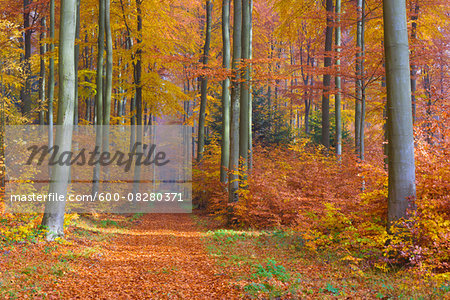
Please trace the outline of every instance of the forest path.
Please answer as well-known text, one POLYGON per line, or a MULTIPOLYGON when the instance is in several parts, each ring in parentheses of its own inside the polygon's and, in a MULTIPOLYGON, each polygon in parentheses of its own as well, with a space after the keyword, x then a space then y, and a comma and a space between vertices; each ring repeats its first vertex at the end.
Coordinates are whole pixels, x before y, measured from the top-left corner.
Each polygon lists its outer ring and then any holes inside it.
POLYGON ((213 260, 206 251, 204 243, 201 238, 204 233, 188 214, 148 214, 142 216, 132 228, 126 229, 108 241, 102 241, 98 255, 89 258, 77 260, 74 272, 69 272, 56 284, 55 288, 64 299, 197 299, 228 299, 239 298, 237 290, 231 287, 225 275, 220 273, 213 260))

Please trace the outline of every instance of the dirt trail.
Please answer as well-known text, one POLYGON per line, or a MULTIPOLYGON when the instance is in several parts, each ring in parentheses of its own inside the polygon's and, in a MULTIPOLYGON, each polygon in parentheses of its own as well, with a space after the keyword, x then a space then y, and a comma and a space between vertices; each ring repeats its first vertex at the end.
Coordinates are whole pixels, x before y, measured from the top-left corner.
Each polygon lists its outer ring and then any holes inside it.
POLYGON ((221 273, 207 253, 203 242, 201 238, 202 232, 188 214, 150 214, 142 216, 137 225, 121 234, 116 235, 111 241, 102 244, 99 254, 85 259, 78 260, 76 264, 76 271, 67 273, 58 283, 55 288, 64 299, 232 299, 239 298, 238 290, 232 288, 227 276, 221 273))

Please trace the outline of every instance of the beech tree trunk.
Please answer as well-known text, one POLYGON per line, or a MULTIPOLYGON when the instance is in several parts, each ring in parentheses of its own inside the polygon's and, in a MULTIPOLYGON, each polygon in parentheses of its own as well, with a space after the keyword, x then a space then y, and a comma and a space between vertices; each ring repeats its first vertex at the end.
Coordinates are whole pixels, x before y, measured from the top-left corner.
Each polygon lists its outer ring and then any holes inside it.
MULTIPOLYGON (((105 30, 105 11, 106 7, 105 0, 99 0, 98 32, 98 44, 97 63, 96 84, 97 88, 96 99, 96 142, 96 147, 102 148, 102 132, 101 125, 103 125, 103 65, 104 59, 103 54, 104 50, 105 30)), ((99 192, 100 168, 100 164, 98 163, 94 165, 93 177, 93 181, 92 196, 99 192)))
POLYGON ((109 125, 110 123, 111 108, 112 88, 113 66, 113 50, 111 30, 110 19, 110 0, 105 0, 105 18, 104 16, 105 24, 105 30, 106 52, 106 68, 105 93, 103 99, 104 103, 103 108, 104 109, 103 114, 103 125, 109 125))
POLYGON ((337 75, 335 78, 335 86, 336 90, 335 99, 335 115, 336 131, 335 135, 336 143, 336 153, 339 157, 342 153, 342 130, 341 107, 341 82, 340 69, 341 35, 340 19, 341 11, 341 0, 336 0, 335 12, 336 16, 335 40, 336 52, 336 62, 335 62, 337 70, 337 75))
MULTIPOLYGON (((360 73, 361 77, 360 80, 361 86, 360 84, 361 94, 360 92, 361 98, 361 113, 360 136, 360 140, 359 138, 360 144, 359 155, 361 160, 365 159, 364 154, 365 156, 365 124, 366 102, 365 76, 365 57, 364 59, 365 53, 365 1, 363 0, 361 8, 361 56, 359 61, 360 65, 360 73)), ((363 190, 364 188, 364 182, 363 184, 363 190)))
MULTIPOLYGON (((411 97, 412 107, 413 123, 415 123, 416 117, 416 89, 417 85, 416 81, 417 71, 417 66, 413 61, 411 64, 411 97)), ((413 11, 411 15, 412 26, 411 33, 411 43, 414 43, 416 39, 417 35, 417 22, 419 11, 419 7, 418 0, 416 0, 411 9, 413 11)))
POLYGON ((233 0, 234 8, 233 33, 233 51, 232 66, 234 78, 232 85, 231 98, 231 110, 230 133, 230 147, 229 176, 229 202, 234 202, 238 201, 238 196, 237 192, 239 188, 238 166, 239 164, 239 117, 240 109, 239 111, 240 81, 240 73, 239 68, 241 60, 241 41, 242 19, 242 0, 233 0))
MULTIPOLYGON (((252 102, 253 98, 252 89, 252 66, 250 63, 249 68, 250 75, 249 90, 249 109, 248 114, 249 118, 248 123, 249 128, 248 149, 248 170, 250 174, 253 167, 253 146, 252 123, 252 117, 253 107, 252 102)), ((249 22, 250 24, 250 28, 249 55, 249 59, 252 59, 252 55, 253 49, 252 45, 253 39, 253 28, 252 24, 253 16, 253 0, 249 0, 250 10, 250 18, 249 22)))
MULTIPOLYGON (((64 155, 64 151, 71 151, 72 139, 73 117, 74 104, 75 100, 74 96, 75 80, 75 58, 75 54, 76 0, 61 0, 60 17, 61 21, 59 37, 59 86, 58 113, 57 124, 62 125, 57 128, 55 144, 60 147, 59 155, 64 155)), ((47 240, 51 240, 64 235, 63 229, 65 209, 65 201, 53 201, 46 202, 45 211, 42 221, 42 225, 47 229, 46 236, 47 240)), ((66 197, 70 171, 70 166, 61 166, 57 163, 53 168, 51 178, 50 188, 49 192, 66 197)))
POLYGON ((242 170, 244 173, 244 178, 248 171, 249 132, 250 130, 249 118, 250 82, 250 68, 248 60, 250 59, 250 30, 251 26, 250 9, 250 0, 242 0, 242 29, 241 38, 242 40, 241 45, 241 56, 243 64, 242 75, 242 81, 240 87, 240 111, 239 140, 239 154, 242 164, 242 170))
MULTIPOLYGON (((55 0, 50 0, 50 10, 49 14, 50 19, 49 30, 50 39, 51 41, 49 47, 51 54, 49 58, 49 66, 48 89, 48 127, 49 125, 48 132, 48 144, 49 148, 53 147, 53 111, 54 89, 55 82, 54 77, 54 53, 55 46, 54 48, 55 28, 55 0)), ((49 168, 50 174, 51 172, 51 168, 49 168)))
MULTIPOLYGON (((74 117, 74 121, 75 129, 77 126, 79 121, 78 102, 78 70, 80 46, 76 42, 75 47, 75 91, 74 89, 75 96, 74 117)), ((76 13, 76 34, 75 38, 79 40, 80 32, 80 0, 77 0, 76 13)))
POLYGON ((360 152, 361 142, 360 143, 361 135, 361 121, 362 97, 361 66, 361 62, 362 37, 362 4, 363 0, 357 0, 357 22, 356 43, 357 45, 356 64, 355 68, 356 72, 355 99, 355 149, 358 154, 360 152))
POLYGON ((31 0, 23 0, 23 7, 24 11, 23 15, 24 23, 24 59, 23 63, 24 77, 25 83, 21 93, 22 97, 23 110, 22 111, 24 116, 29 116, 32 110, 31 87, 30 77, 31 75, 31 64, 30 60, 31 56, 31 43, 32 31, 30 28, 30 6, 31 0))
MULTIPOLYGON (((201 93, 199 118, 198 133, 198 138, 197 161, 201 160, 203 156, 204 147, 205 139, 205 117, 207 101, 207 93, 208 77, 205 75, 201 75, 201 93)), ((205 42, 203 50, 202 67, 205 71, 208 63, 211 39, 212 13, 212 4, 210 0, 206 0, 206 25, 205 42)))
POLYGON ((39 85, 39 124, 44 126, 45 122, 45 104, 44 106, 45 100, 45 77, 46 75, 45 60, 44 56, 46 51, 46 45, 43 41, 46 37, 46 22, 44 16, 41 20, 41 29, 42 31, 40 35, 40 62, 39 85))
POLYGON ((389 176, 388 183, 388 222, 387 229, 389 233, 394 222, 400 218, 406 218, 410 200, 414 200, 416 194, 415 183, 414 142, 411 103, 411 89, 408 38, 405 0, 383 0, 384 31, 387 97, 387 124, 389 136, 388 147, 388 172, 389 176))
MULTIPOLYGON (((143 124, 142 119, 142 109, 143 105, 142 100, 142 84, 141 80, 142 74, 142 51, 141 47, 142 41, 142 15, 141 6, 142 0, 136 0, 137 12, 137 38, 136 40, 137 44, 136 57, 135 55, 136 61, 134 65, 134 78, 136 89, 135 99, 136 111, 136 131, 136 142, 139 143, 136 149, 136 153, 142 152, 142 140, 143 136, 142 127, 143 124)), ((141 166, 136 163, 135 165, 134 174, 133 193, 135 194, 139 192, 139 185, 141 170, 141 166)), ((133 132, 135 130, 132 128, 133 132)))
POLYGON ((321 141, 323 145, 328 149, 330 145, 330 131, 329 108, 329 91, 331 80, 330 70, 326 70, 332 65, 331 49, 332 51, 333 24, 333 20, 332 16, 333 12, 333 0, 326 0, 327 23, 325 41, 325 54, 324 63, 325 73, 323 77, 323 86, 324 86, 322 98, 322 132, 321 141))
MULTIPOLYGON (((228 75, 222 83, 222 133, 221 156, 220 179, 221 183, 226 183, 228 178, 227 173, 229 164, 230 146, 230 79, 228 75)), ((223 51, 223 68, 228 72, 230 68, 230 0, 222 0, 222 29, 223 51)))

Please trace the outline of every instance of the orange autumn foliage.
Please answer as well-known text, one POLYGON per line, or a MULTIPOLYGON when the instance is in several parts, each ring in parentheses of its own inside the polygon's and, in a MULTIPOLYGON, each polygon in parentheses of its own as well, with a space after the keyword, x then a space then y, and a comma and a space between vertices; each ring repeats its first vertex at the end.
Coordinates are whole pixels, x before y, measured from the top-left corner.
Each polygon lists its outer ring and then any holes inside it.
MULTIPOLYGON (((380 145, 369 144, 370 160, 359 162, 348 148, 340 159, 331 154, 325 155, 323 149, 308 144, 306 140, 297 141, 293 146, 282 148, 254 148, 254 167, 247 181, 249 188, 240 190, 240 201, 229 205, 225 186, 220 183, 217 163, 220 159, 220 148, 215 142, 210 145, 203 161, 194 168, 195 200, 207 208, 209 212, 235 226, 259 228, 290 227, 302 233, 306 245, 316 251, 327 249, 349 252, 358 257, 363 256, 369 264, 383 269, 399 260, 423 270, 448 271, 450 226, 449 218, 450 206, 450 165, 448 161, 449 141, 441 138, 439 149, 423 140, 424 132, 418 131, 416 135, 417 210, 411 213, 408 235, 413 238, 406 242, 393 238, 386 233, 387 191, 387 172, 383 161, 384 157, 380 145)), ((440 124, 434 124, 440 128, 441 136, 447 136, 449 130, 440 124)))

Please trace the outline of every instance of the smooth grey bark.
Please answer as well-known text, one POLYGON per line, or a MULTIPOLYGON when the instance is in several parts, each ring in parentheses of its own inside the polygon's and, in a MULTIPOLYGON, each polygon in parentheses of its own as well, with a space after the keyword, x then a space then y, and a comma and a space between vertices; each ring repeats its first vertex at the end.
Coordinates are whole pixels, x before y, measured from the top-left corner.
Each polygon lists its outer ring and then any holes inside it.
MULTIPOLYGON (((79 121, 78 96, 78 69, 79 59, 80 47, 78 43, 76 43, 75 46, 75 91, 74 89, 75 96, 74 117, 74 124, 76 130, 79 121)), ((77 0, 76 13, 76 37, 75 35, 76 40, 78 40, 80 35, 80 0, 77 0)))
POLYGON ((106 68, 105 93, 103 99, 104 103, 103 108, 104 109, 103 116, 103 125, 109 125, 110 123, 111 108, 112 88, 113 66, 113 50, 111 29, 110 20, 110 0, 105 0, 105 18, 104 16, 105 24, 105 30, 106 52, 106 68))
MULTIPOLYGON (((75 50, 76 0, 61 0, 60 17, 61 21, 59 37, 59 86, 58 113, 57 124, 62 126, 57 127, 55 144, 60 147, 59 156, 60 154, 71 150, 72 142, 72 137, 74 106, 75 70, 74 66, 75 62, 74 55, 75 50)), ((45 204, 45 211, 42 221, 42 226, 46 227, 46 239, 51 240, 64 235, 63 229, 65 209, 65 201, 52 201, 45 204)), ((57 164, 53 167, 49 192, 66 197, 70 171, 70 166, 61 166, 57 164)))
POLYGON ((341 0, 336 0, 335 9, 336 22, 335 35, 336 57, 335 66, 336 64, 337 74, 335 78, 335 86, 336 90, 335 99, 335 115, 336 131, 335 135, 336 145, 336 153, 339 157, 342 153, 342 129, 341 106, 341 78, 340 74, 341 70, 340 68, 341 38, 341 28, 340 24, 341 12, 341 0))
MULTIPOLYGON (((417 65, 413 62, 411 62, 411 95, 412 109, 413 123, 415 123, 416 117, 416 97, 417 81, 416 76, 417 78, 417 65)), ((416 40, 417 36, 417 23, 419 11, 419 5, 418 0, 416 0, 414 4, 410 4, 412 5, 411 10, 412 10, 411 19, 412 23, 411 28, 411 39, 413 43, 416 40)))
POLYGON ((41 29, 42 31, 40 35, 40 62, 39 85, 39 124, 44 126, 45 122, 45 91, 46 79, 45 81, 46 71, 45 60, 44 56, 46 52, 46 45, 44 41, 46 37, 46 21, 44 16, 41 20, 41 29))
POLYGON ((356 44, 357 48, 356 59, 356 64, 355 69, 356 73, 355 96, 355 151, 359 154, 361 146, 361 124, 362 102, 362 83, 361 79, 362 75, 361 73, 362 39, 362 6, 363 0, 357 0, 357 21, 356 44))
POLYGON ((250 89, 250 68, 249 64, 250 54, 250 29, 251 25, 250 10, 250 0, 242 0, 242 13, 241 54, 241 58, 243 63, 242 72, 242 81, 240 87, 240 113, 239 136, 239 155, 241 160, 242 166, 243 178, 245 179, 248 172, 248 162, 249 140, 249 133, 250 129, 249 120, 249 111, 250 89))
POLYGON ((387 100, 387 124, 389 136, 388 147, 388 219, 387 230, 391 233, 391 227, 395 221, 401 218, 407 218, 407 210, 410 206, 410 200, 414 201, 416 193, 415 180, 414 145, 411 100, 410 72, 408 38, 405 0, 383 0, 384 37, 386 72, 387 100))
POLYGON ((106 0, 99 0, 99 5, 98 28, 98 38, 97 43, 98 47, 97 58, 96 83, 97 88, 96 97, 96 125, 103 125, 103 90, 104 92, 103 83, 103 69, 104 59, 105 27, 105 18, 106 0))
MULTIPOLYGON (((133 61, 133 82, 135 85, 135 94, 131 97, 130 102, 130 115, 131 113, 130 124, 133 126, 130 126, 130 150, 131 150, 135 142, 136 137, 136 133, 135 129, 133 125, 136 125, 136 84, 134 80, 135 68, 135 64, 133 61)), ((127 37, 127 45, 128 49, 132 49, 133 45, 133 41, 129 35, 127 37)), ((134 55, 133 53, 132 58, 134 61, 134 55)))
MULTIPOLYGON (((222 83, 222 134, 221 153, 220 176, 220 180, 222 183, 226 183, 228 178, 227 173, 229 164, 230 146, 230 79, 228 75, 227 76, 222 83)), ((231 66, 230 57, 231 53, 230 44, 230 0, 222 0, 222 30, 223 52, 223 67, 228 74, 231 66)))
MULTIPOLYGON (((365 123, 366 101, 365 76, 365 34, 365 1, 363 0, 361 8, 361 55, 359 63, 360 63, 360 71, 361 79, 360 77, 361 87, 360 85, 361 91, 361 114, 360 135, 360 140, 359 138, 360 143, 359 156, 361 160, 364 160, 365 150, 365 123)), ((363 190, 364 188, 364 181, 363 183, 363 190)))
MULTIPOLYGON (((4 134, 6 122, 5 113, 5 101, 0 101, 0 128, 1 126, 0 135, 0 189, 4 191, 5 189, 5 168, 4 164, 5 160, 4 154, 4 134)), ((4 61, 0 60, 0 97, 4 98, 5 94, 5 86, 3 80, 3 62, 4 61)))
MULTIPOLYGON (((142 41, 142 21, 141 0, 136 0, 137 14, 137 38, 136 40, 137 44, 136 57, 135 55, 136 61, 134 64, 134 78, 136 89, 136 97, 135 101, 136 107, 136 122, 138 126, 136 126, 136 142, 138 143, 138 147, 136 149, 137 152, 142 152, 142 140, 143 136, 142 127, 143 122, 142 121, 142 84, 141 80, 142 74, 142 51, 141 47, 142 41)), ((141 168, 136 159, 134 174, 133 193, 135 194, 139 192, 139 184, 141 173, 141 168)))
POLYGON ((32 0, 23 0, 23 5, 24 13, 23 11, 24 31, 24 56, 23 67, 25 84, 24 85, 21 92, 22 98, 23 109, 22 111, 24 116, 29 116, 31 112, 32 108, 31 87, 31 79, 30 81, 31 73, 31 61, 30 63, 31 55, 31 45, 32 31, 30 28, 30 4, 32 0))
MULTIPOLYGON (((48 127, 49 125, 48 132, 48 144, 49 150, 53 145, 53 111, 54 89, 55 84, 54 75, 54 53, 55 46, 54 48, 55 28, 55 0, 50 0, 49 16, 50 20, 49 29, 49 36, 51 41, 49 45, 49 50, 51 53, 49 60, 49 65, 48 88, 48 127)), ((49 166, 49 174, 51 174, 51 169, 49 166)))
MULTIPOLYGON (((106 5, 105 0, 99 0, 98 32, 98 45, 96 79, 97 92, 96 95, 96 108, 95 112, 96 118, 96 147, 101 150, 102 147, 102 136, 103 114, 103 68, 104 56, 105 24, 105 13, 106 5)), ((99 191, 100 171, 100 165, 98 162, 94 167, 93 174, 93 178, 92 195, 96 195, 99 191)), ((98 161, 98 153, 96 159, 98 161)))
POLYGON ((331 80, 331 76, 329 73, 330 71, 326 69, 332 66, 332 56, 331 52, 332 48, 333 30, 333 16, 332 18, 333 10, 333 0, 326 0, 326 9, 327 15, 326 22, 327 24, 325 36, 325 54, 324 63, 325 73, 323 76, 323 83, 322 106, 322 121, 321 142, 326 148, 330 148, 330 120, 329 111, 330 107, 329 102, 329 92, 331 80))
POLYGON ((228 177, 229 189, 229 202, 234 202, 238 201, 239 178, 238 174, 239 160, 239 115, 240 111, 239 108, 240 102, 239 98, 240 94, 240 76, 241 48, 242 13, 242 0, 233 0, 234 9, 233 24, 233 48, 232 67, 234 78, 232 83, 231 98, 230 142, 229 179, 228 177))
MULTIPOLYGON (((201 91, 200 108, 199 115, 198 134, 198 138, 197 161, 201 160, 203 156, 205 139, 205 117, 207 101, 207 91, 208 79, 206 75, 201 75, 201 91)), ((211 39, 212 15, 212 4, 210 0, 206 0, 206 21, 205 28, 206 26, 205 41, 203 50, 202 67, 205 71, 208 63, 211 39)))
MULTIPOLYGON (((105 0, 105 31, 106 53, 106 69, 104 81, 103 107, 102 146, 103 151, 108 153, 109 151, 110 122, 111 110, 112 88, 113 66, 113 50, 111 29, 110 20, 110 0, 105 0)), ((109 178, 109 170, 108 166, 104 166, 105 179, 109 178)))
MULTIPOLYGON (((253 99, 252 88, 252 65, 250 62, 249 69, 250 74, 249 91, 249 104, 248 119, 249 117, 248 124, 249 128, 248 149, 248 171, 250 174, 253 167, 253 146, 252 123, 252 115, 253 107, 252 103, 253 99)), ((249 31, 250 29, 249 40, 250 38, 249 45, 249 59, 251 60, 253 56, 252 54, 253 52, 252 41, 253 43, 253 28, 252 24, 253 16, 253 0, 249 0, 250 8, 250 21, 249 19, 250 26, 249 31)))
POLYGON ((141 83, 142 75, 142 48, 141 50, 142 44, 142 15, 141 6, 142 0, 136 0, 137 8, 137 36, 136 40, 137 44, 137 48, 135 56, 136 61, 134 67, 134 79, 136 87, 136 97, 135 101, 136 117, 136 125, 143 125, 142 118, 142 109, 143 105, 142 101, 142 81, 141 83))

